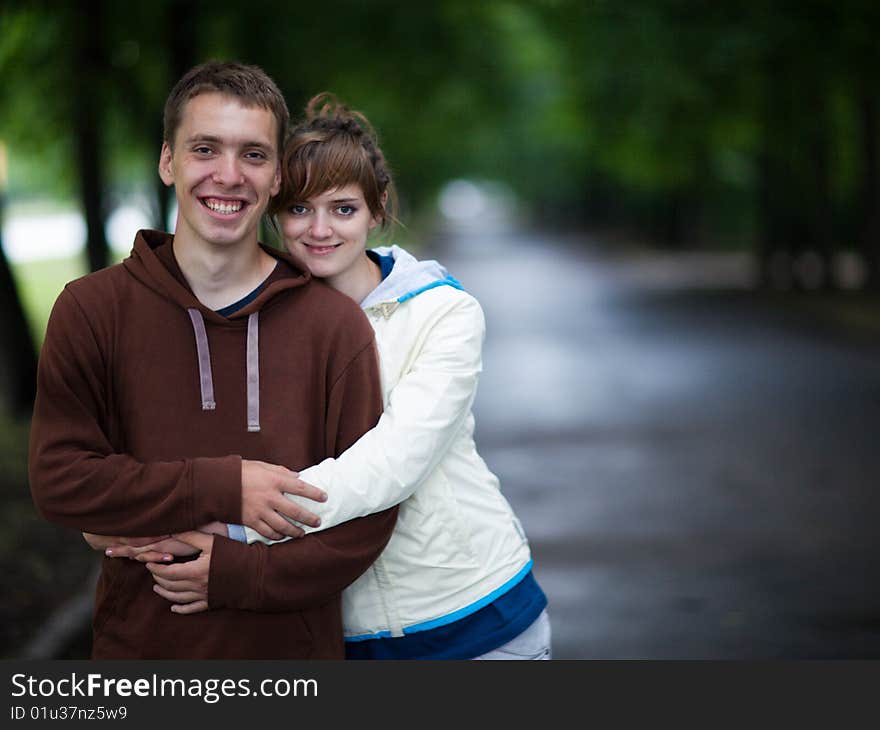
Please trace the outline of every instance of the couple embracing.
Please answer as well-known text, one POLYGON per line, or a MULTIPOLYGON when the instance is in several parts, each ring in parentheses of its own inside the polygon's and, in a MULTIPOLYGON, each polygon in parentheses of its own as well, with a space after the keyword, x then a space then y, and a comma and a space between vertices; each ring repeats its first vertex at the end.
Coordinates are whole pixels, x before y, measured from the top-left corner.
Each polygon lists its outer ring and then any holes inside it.
POLYGON ((93 658, 549 659, 550 629, 544 594, 534 578, 528 541, 499 484, 475 449, 472 405, 481 364, 484 318, 478 302, 436 261, 419 261, 398 246, 366 248, 372 230, 394 224, 394 188, 389 168, 369 121, 326 93, 313 98, 293 125, 278 86, 259 67, 212 61, 189 70, 175 85, 166 101, 159 175, 175 192, 179 210, 174 234, 141 230, 126 261, 67 284, 55 304, 41 351, 29 457, 30 484, 35 503, 47 519, 83 531, 90 546, 104 552, 93 621, 93 658), (286 252, 259 244, 257 231, 265 213, 281 232, 286 252))

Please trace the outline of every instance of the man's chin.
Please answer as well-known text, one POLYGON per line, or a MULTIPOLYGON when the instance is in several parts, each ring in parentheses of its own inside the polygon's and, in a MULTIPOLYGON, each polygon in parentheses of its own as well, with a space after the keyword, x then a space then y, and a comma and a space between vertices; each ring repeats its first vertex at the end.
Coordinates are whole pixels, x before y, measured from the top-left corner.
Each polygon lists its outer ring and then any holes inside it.
POLYGON ((252 225, 247 226, 241 225, 233 226, 213 225, 208 228, 205 233, 204 239, 210 243, 220 246, 232 246, 249 242, 255 242, 258 237, 258 225, 252 225))

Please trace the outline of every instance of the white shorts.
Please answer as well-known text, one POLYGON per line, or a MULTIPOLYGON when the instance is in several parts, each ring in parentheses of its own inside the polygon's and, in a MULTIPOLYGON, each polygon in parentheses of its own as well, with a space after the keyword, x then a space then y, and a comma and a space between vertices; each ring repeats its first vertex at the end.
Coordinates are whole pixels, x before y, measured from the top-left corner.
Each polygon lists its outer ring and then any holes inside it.
POLYGON ((476 660, 551 660, 551 628, 548 614, 546 608, 533 623, 520 634, 510 641, 496 649, 474 658, 476 660))

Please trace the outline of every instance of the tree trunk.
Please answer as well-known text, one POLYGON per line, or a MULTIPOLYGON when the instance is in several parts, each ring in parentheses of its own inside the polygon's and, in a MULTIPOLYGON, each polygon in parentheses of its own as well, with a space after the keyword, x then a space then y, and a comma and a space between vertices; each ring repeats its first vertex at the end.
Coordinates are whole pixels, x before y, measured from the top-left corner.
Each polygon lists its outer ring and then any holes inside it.
POLYGON ((826 289, 834 288, 835 282, 833 274, 834 227, 830 156, 831 150, 827 103, 825 89, 818 85, 812 89, 811 110, 810 139, 807 151, 813 167, 814 201, 812 213, 812 238, 822 263, 822 276, 819 287, 826 289))
POLYGON ((880 98, 873 84, 864 83, 860 91, 859 103, 862 153, 860 157, 863 162, 860 185, 860 211, 859 244, 867 266, 867 286, 876 291, 880 290, 880 151, 878 147, 880 112, 880 98))
POLYGON ((784 79, 775 59, 770 59, 763 79, 764 85, 759 112, 761 136, 757 162, 756 207, 756 244, 758 287, 771 288, 785 285, 779 278, 785 273, 777 270, 777 257, 782 251, 785 238, 784 223, 785 218, 779 182, 786 178, 782 172, 781 154, 778 130, 784 123, 785 112, 784 79))
MULTIPOLYGON (((201 12, 201 3, 196 0, 166 4, 166 15, 165 19, 166 31, 164 35, 169 82, 168 91, 186 71, 190 69, 195 63, 197 48, 196 20, 201 12)), ((169 223, 173 193, 173 189, 167 186, 158 178, 155 189, 156 198, 157 226, 158 230, 166 230, 174 225, 169 223)), ((160 125, 157 129, 156 141, 161 141, 164 136, 164 130, 160 125)))
POLYGON ((0 381, 4 391, 2 401, 15 417, 26 417, 30 415, 33 405, 36 388, 36 378, 37 360, 36 350, 24 309, 20 299, 13 274, 3 248, 2 233, 4 210, 3 190, 0 188, 0 320, 3 336, 0 342, 0 381))
POLYGON ((76 38, 73 56, 72 72, 74 145, 80 185, 80 197, 87 230, 86 253, 89 270, 96 271, 107 266, 109 259, 105 230, 104 190, 103 127, 105 116, 102 89, 102 80, 106 63, 104 48, 106 33, 106 0, 97 0, 90 4, 88 13, 82 8, 73 7, 72 14, 76 38))

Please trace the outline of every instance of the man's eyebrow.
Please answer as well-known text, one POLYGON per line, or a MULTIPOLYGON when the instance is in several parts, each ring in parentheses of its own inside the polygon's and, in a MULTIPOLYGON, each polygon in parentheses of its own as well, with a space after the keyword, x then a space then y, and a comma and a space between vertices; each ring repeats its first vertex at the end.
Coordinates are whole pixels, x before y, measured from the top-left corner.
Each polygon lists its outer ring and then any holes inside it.
MULTIPOLYGON (((186 144, 192 144, 200 142, 206 142, 220 144, 224 142, 223 138, 214 135, 204 134, 196 134, 186 140, 186 144)), ((272 148, 271 144, 264 141, 250 140, 242 143, 240 146, 244 148, 257 148, 269 150, 272 148)))
POLYGON ((252 141, 248 141, 243 144, 242 147, 254 148, 258 148, 271 151, 272 147, 271 143, 254 140, 252 141))
POLYGON ((219 137, 211 135, 203 134, 197 134, 190 137, 185 140, 186 144, 191 144, 197 142, 209 142, 218 143, 222 141, 219 137))

